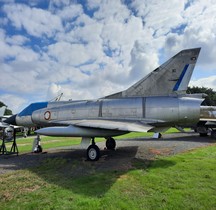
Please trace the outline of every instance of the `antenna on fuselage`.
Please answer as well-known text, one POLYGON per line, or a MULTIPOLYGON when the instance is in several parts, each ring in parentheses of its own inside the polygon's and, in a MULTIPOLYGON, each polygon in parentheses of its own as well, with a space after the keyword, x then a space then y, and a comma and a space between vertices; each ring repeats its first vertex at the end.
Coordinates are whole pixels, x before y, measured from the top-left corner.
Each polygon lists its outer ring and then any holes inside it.
POLYGON ((63 93, 60 93, 58 96, 50 100, 50 102, 59 101, 60 101, 62 96, 63 96, 63 93))

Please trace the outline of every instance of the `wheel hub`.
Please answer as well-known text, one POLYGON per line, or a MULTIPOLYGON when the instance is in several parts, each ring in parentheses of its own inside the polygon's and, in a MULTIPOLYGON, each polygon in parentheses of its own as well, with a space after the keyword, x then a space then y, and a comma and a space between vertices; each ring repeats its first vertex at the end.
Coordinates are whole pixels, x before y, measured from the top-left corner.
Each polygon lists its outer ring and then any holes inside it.
POLYGON ((92 147, 89 151, 89 158, 93 160, 94 159, 96 158, 97 154, 96 150, 93 148, 92 147))

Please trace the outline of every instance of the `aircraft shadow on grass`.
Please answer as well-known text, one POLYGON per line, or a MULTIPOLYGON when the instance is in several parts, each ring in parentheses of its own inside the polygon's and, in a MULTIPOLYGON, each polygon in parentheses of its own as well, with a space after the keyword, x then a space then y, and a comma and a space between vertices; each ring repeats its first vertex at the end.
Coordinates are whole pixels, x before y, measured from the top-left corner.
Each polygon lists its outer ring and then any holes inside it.
POLYGON ((28 154, 24 154, 17 156, 4 157, 0 162, 6 162, 7 170, 13 169, 26 169, 36 174, 48 183, 56 185, 71 191, 76 194, 80 194, 92 197, 98 197, 102 196, 115 184, 117 180, 127 176, 126 173, 131 170, 135 170, 139 169, 146 173, 153 163, 157 167, 166 168, 175 165, 175 162, 161 159, 145 158, 136 158, 138 147, 134 146, 122 147, 115 151, 101 150, 101 159, 96 162, 86 161, 83 157, 84 150, 77 149, 73 150, 60 150, 56 152, 46 153, 37 155, 32 153, 28 154))

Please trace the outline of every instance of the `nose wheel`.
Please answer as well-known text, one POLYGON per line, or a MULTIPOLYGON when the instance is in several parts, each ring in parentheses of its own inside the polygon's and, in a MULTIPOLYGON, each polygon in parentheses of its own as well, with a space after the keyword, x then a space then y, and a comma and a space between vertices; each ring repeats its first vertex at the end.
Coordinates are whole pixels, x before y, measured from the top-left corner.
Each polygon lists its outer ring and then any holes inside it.
POLYGON ((41 153, 43 150, 41 145, 40 144, 40 140, 41 140, 39 135, 36 135, 38 136, 34 139, 33 143, 32 152, 37 153, 41 153))
POLYGON ((37 145, 34 149, 34 153, 42 153, 43 149, 42 149, 41 145, 37 145))

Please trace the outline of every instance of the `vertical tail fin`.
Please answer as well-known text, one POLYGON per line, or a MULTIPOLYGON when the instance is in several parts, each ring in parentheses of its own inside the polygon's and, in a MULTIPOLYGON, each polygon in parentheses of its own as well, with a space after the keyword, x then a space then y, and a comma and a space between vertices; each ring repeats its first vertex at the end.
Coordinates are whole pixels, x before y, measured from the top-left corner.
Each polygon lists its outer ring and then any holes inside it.
POLYGON ((162 96, 171 95, 174 93, 181 94, 186 92, 191 77, 201 48, 195 48, 193 49, 189 49, 183 50, 171 58, 163 64, 126 90, 106 97, 107 98, 125 97, 142 96, 157 96, 164 95, 162 96))

